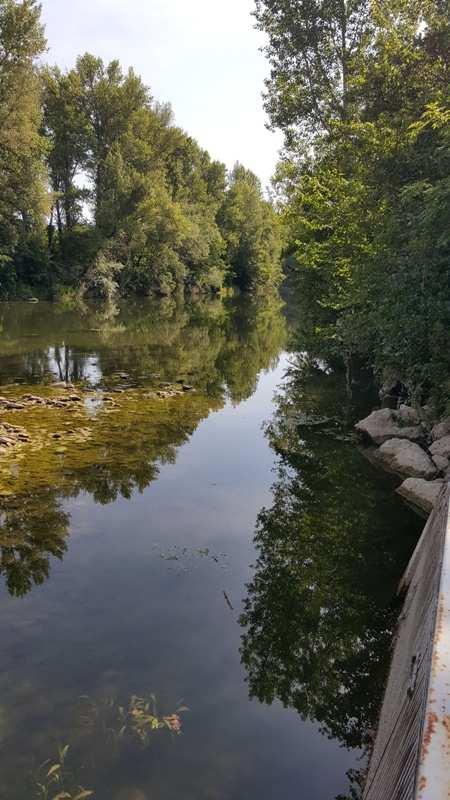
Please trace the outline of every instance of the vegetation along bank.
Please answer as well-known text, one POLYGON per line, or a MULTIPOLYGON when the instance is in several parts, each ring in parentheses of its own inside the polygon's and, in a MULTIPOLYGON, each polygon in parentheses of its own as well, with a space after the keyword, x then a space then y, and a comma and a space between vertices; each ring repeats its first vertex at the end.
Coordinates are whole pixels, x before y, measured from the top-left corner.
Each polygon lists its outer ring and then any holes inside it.
MULTIPOLYGON (((284 131, 285 145, 274 181, 285 232, 287 269, 297 289, 300 322, 296 344, 300 351, 310 353, 332 365, 345 360, 349 390, 357 383, 361 367, 369 367, 389 395, 393 411, 381 410, 375 420, 391 428, 390 438, 405 440, 405 429, 412 428, 409 458, 420 444, 428 450, 419 457, 427 462, 426 476, 401 467, 403 477, 440 479, 448 475, 447 448, 437 444, 436 426, 450 414, 450 10, 448 0, 360 0, 328 4, 315 0, 294 4, 289 0, 256 0, 256 23, 267 37, 266 53, 271 67, 264 100, 273 126, 284 131)), ((375 437, 384 463, 399 466, 389 448, 375 437)), ((402 464, 406 457, 406 444, 396 443, 395 448, 402 451, 402 464)))

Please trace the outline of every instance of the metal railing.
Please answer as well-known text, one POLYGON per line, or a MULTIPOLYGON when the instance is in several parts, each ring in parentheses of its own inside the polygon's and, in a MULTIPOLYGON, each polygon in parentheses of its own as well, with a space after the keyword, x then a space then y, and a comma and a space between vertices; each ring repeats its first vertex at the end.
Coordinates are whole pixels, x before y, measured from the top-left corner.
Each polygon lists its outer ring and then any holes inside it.
POLYGON ((445 485, 414 552, 399 589, 406 594, 396 633, 393 656, 363 797, 367 800, 449 800, 450 796, 450 483, 445 485))

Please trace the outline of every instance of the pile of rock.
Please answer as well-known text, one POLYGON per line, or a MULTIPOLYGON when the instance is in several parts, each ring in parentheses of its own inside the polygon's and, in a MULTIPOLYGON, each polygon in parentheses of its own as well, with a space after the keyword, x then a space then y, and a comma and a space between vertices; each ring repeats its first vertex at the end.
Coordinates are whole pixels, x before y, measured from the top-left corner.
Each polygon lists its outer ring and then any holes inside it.
POLYGON ((82 398, 77 394, 72 393, 54 397, 42 397, 31 394, 24 394, 17 400, 12 400, 0 395, 0 410, 8 411, 13 410, 22 410, 28 407, 37 405, 60 408, 66 408, 82 402, 82 398))
POLYGON ((450 417, 430 427, 428 409, 414 409, 402 404, 398 410, 386 408, 374 411, 365 419, 357 423, 356 430, 366 444, 378 445, 378 449, 372 454, 372 458, 384 468, 399 475, 405 479, 397 491, 412 504, 427 512, 431 511, 445 480, 450 480, 450 417))
POLYGON ((24 428, 10 424, 6 422, 0 422, 0 455, 6 452, 10 449, 22 443, 29 442, 30 438, 24 428))
POLYGON ((145 397, 149 399, 167 399, 182 396, 186 393, 194 391, 194 388, 190 385, 182 383, 182 384, 174 386, 170 384, 162 384, 165 388, 160 389, 156 391, 153 391, 146 393, 145 397))

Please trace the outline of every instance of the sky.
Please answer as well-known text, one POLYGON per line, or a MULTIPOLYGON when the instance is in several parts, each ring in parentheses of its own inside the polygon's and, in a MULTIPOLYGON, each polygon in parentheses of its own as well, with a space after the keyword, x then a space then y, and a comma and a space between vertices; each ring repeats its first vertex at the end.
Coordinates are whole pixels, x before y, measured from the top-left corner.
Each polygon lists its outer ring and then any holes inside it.
POLYGON ((128 0, 42 0, 42 9, 49 49, 46 60, 63 68, 71 67, 79 54, 88 51, 108 61, 117 58, 126 69, 131 65, 150 87, 155 100, 171 103, 177 124, 197 139, 200 145, 208 150, 213 158, 222 160, 230 169, 237 160, 254 171, 266 187, 273 173, 281 143, 281 135, 267 130, 261 94, 268 69, 267 61, 259 49, 264 42, 263 35, 254 29, 253 0, 128 0))

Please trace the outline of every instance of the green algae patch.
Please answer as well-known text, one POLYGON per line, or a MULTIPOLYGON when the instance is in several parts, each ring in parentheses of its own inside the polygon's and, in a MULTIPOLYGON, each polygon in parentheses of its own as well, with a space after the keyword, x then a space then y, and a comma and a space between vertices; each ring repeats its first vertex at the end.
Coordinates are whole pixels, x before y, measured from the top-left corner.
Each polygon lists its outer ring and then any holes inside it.
POLYGON ((50 486, 70 495, 86 490, 113 499, 119 493, 129 496, 133 488, 143 489, 157 474, 157 463, 174 462, 177 447, 185 442, 204 418, 224 404, 222 400, 174 387, 166 387, 162 390, 131 389, 112 395, 108 392, 68 390, 63 396, 59 387, 26 387, 2 386, 2 398, 20 407, 0 411, 0 424, 5 423, 24 431, 23 439, 0 454, 0 497, 31 492, 50 486))

